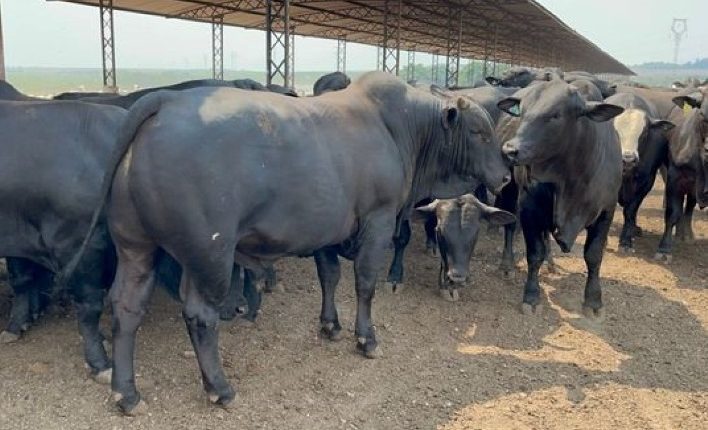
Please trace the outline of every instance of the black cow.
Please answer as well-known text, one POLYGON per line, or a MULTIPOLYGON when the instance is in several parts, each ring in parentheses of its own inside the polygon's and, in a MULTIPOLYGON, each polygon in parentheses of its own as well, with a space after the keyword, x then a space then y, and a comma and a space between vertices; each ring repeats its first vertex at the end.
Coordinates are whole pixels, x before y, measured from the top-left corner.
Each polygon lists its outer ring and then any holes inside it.
POLYGON ((435 200, 427 205, 416 209, 426 214, 432 214, 436 220, 435 232, 440 257, 439 286, 442 297, 450 301, 456 301, 459 297, 457 287, 469 279, 469 264, 477 242, 481 221, 485 220, 494 225, 504 225, 516 222, 516 217, 508 212, 482 203, 472 194, 466 194, 455 199, 449 199, 435 200))
POLYGON ((24 94, 19 91, 13 86, 9 82, 0 79, 0 100, 13 101, 39 101, 43 99, 28 96, 24 94))
POLYGON ((526 171, 526 180, 518 184, 524 189, 520 201, 520 217, 527 250, 528 275, 524 290, 522 310, 526 313, 534 312, 540 300, 539 269, 547 253, 546 234, 551 233, 563 252, 569 252, 582 228, 587 230, 584 254, 588 272, 583 309, 587 316, 600 316, 602 306, 599 270, 621 183, 621 153, 617 134, 608 121, 624 111, 620 107, 604 103, 586 102, 575 88, 560 80, 537 83, 518 92, 516 96, 499 101, 499 107, 506 112, 519 118, 519 124, 514 137, 503 144, 503 152, 526 171))
POLYGON ((585 100, 590 101, 601 101, 605 98, 603 94, 593 81, 585 79, 574 79, 570 83, 573 87, 577 88, 579 93, 582 95, 585 100))
POLYGON ((334 72, 322 76, 313 84, 313 92, 314 96, 318 96, 327 92, 334 91, 338 91, 347 88, 351 83, 351 79, 345 74, 341 72, 334 72))
POLYGON ((624 222, 619 241, 619 251, 626 253, 634 252, 633 243, 633 236, 637 235, 640 231, 636 223, 637 212, 642 202, 653 186, 655 182, 657 171, 668 163, 668 138, 666 132, 673 128, 674 124, 666 120, 658 119, 658 113, 653 104, 638 95, 626 93, 619 93, 606 99, 606 102, 624 108, 624 112, 613 119, 613 125, 619 136, 622 153, 622 181, 618 201, 623 208, 624 222))
MULTIPOLYGON (((235 395, 220 366, 217 340, 217 310, 228 290, 234 261, 257 272, 276 259, 288 255, 314 255, 323 291, 322 332, 335 339, 341 330, 333 300, 339 277, 338 253, 354 259, 358 305, 356 324, 357 348, 370 357, 376 356, 377 343, 371 321, 371 306, 377 274, 387 244, 394 233, 397 214, 407 205, 426 197, 451 197, 460 194, 472 176, 479 176, 494 190, 508 181, 508 169, 498 146, 476 139, 465 99, 449 105, 384 73, 368 73, 345 90, 312 98, 283 98, 274 94, 246 92, 227 88, 204 88, 179 92, 159 92, 142 98, 131 110, 120 137, 115 163, 104 182, 104 196, 110 195, 108 210, 110 228, 118 253, 118 270, 111 292, 114 313, 113 336, 114 363, 112 384, 120 409, 131 414, 141 402, 134 380, 133 357, 135 334, 144 315, 154 279, 153 254, 162 247, 183 266, 181 293, 185 321, 199 362, 205 388, 212 402, 227 406, 235 395)), ((95 219, 100 219, 101 207, 95 213, 95 219)))
POLYGON ((677 125, 670 137, 669 156, 669 165, 667 173, 666 190, 665 229, 656 256, 657 260, 671 261, 672 242, 672 231, 675 226, 677 237, 682 240, 693 240, 692 219, 693 211, 697 203, 702 208, 708 206, 708 103, 705 102, 706 94, 702 97, 688 96, 678 96, 673 101, 683 108, 675 110, 670 119, 677 125))
MULTIPOLYGON (((229 87, 245 89, 257 91, 269 91, 269 89, 253 79, 245 79, 229 81, 210 79, 201 79, 199 80, 192 80, 166 86, 142 89, 125 95, 103 94, 96 96, 92 95, 93 93, 87 93, 82 97, 76 97, 77 93, 64 93, 54 97, 57 99, 67 98, 98 104, 103 104, 117 106, 128 110, 137 100, 146 95, 163 89, 172 90, 182 90, 201 87, 229 87)), ((282 90, 273 92, 281 92, 282 90)))
POLYGON ((611 96, 617 92, 617 86, 605 80, 599 78, 592 73, 581 71, 570 71, 572 72, 567 72, 563 75, 563 79, 567 82, 572 84, 578 81, 588 81, 598 88, 604 99, 611 96))
POLYGON ((486 81, 493 86, 514 87, 524 88, 535 82, 542 82, 563 77, 563 72, 555 68, 533 69, 527 67, 520 66, 513 67, 503 73, 501 78, 492 77, 492 76, 486 78, 486 81))

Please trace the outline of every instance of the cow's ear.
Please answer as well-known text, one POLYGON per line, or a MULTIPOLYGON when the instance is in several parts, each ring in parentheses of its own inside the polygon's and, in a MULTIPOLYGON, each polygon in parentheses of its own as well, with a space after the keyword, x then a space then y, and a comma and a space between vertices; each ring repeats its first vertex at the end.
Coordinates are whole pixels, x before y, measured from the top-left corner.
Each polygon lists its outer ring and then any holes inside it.
POLYGON ((454 106, 448 106, 443 109, 443 114, 442 118, 443 126, 446 129, 454 128, 457 123, 459 119, 459 109, 454 106))
POLYGON ((650 120, 650 127, 659 129, 663 131, 668 131, 672 130, 675 126, 675 124, 669 121, 665 120, 657 120, 654 119, 650 120))
POLYGON ((520 99, 512 97, 508 97, 499 101, 497 104, 498 108, 512 116, 517 117, 521 115, 520 106, 520 99))
POLYGON ((493 86, 500 86, 501 84, 501 80, 498 78, 491 76, 489 76, 485 78, 485 80, 486 82, 493 86))
POLYGON ((516 217, 509 212, 490 206, 481 203, 482 217, 490 223, 494 225, 505 225, 510 224, 516 222, 516 217))
POLYGON ((607 103, 595 102, 587 102, 583 115, 595 122, 605 122, 621 114, 625 110, 621 107, 607 103))
POLYGON ((687 95, 679 96, 672 98, 673 103, 680 108, 684 109, 686 105, 690 106, 692 108, 701 108, 701 100, 694 97, 687 95))
POLYGON ((418 211, 424 213, 435 213, 436 209, 439 204, 439 200, 435 198, 435 200, 427 205, 415 208, 417 212, 418 211))

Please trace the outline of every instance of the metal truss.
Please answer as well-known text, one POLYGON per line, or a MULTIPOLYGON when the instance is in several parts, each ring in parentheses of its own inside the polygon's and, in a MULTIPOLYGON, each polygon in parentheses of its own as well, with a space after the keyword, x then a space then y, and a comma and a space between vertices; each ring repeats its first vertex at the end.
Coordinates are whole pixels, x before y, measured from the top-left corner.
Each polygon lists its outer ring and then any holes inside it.
POLYGON ((448 30, 447 45, 446 68, 446 77, 445 82, 447 88, 457 86, 459 82, 459 72, 462 37, 463 10, 450 6, 448 10, 448 30))
POLYGON ((274 81, 280 81, 285 86, 290 85, 291 81, 290 69, 291 65, 290 61, 291 47, 289 9, 290 0, 268 0, 266 10, 266 42, 267 84, 277 83, 274 81))
POLYGON ((385 9, 384 16, 382 70, 385 72, 399 76, 400 50, 400 37, 401 15, 401 0, 385 0, 384 5, 385 9), (394 1, 396 4, 396 10, 392 8, 394 1))
POLYGON ((212 75, 213 79, 223 80, 224 76, 223 57, 223 16, 216 16, 212 18, 212 75))
POLYGON ((346 39, 342 38, 337 38, 337 71, 344 73, 346 73, 347 57, 347 43, 346 39))
POLYGON ((289 74, 289 79, 286 86, 293 89, 295 88, 295 27, 291 27, 290 34, 290 42, 289 59, 290 63, 289 74))
POLYGON ((435 52, 432 56, 432 63, 431 72, 432 70, 431 80, 433 84, 438 84, 439 82, 439 54, 435 52))
POLYGON ((114 34, 113 15, 113 0, 99 0, 100 25, 101 29, 102 53, 102 66, 104 91, 117 92, 117 86, 115 64, 114 34))
POLYGON ((407 68, 406 79, 408 82, 412 81, 416 79, 415 68, 415 57, 416 53, 413 49, 408 51, 407 62, 407 68))
POLYGON ((379 46, 377 46, 377 63, 376 70, 380 70, 379 71, 383 70, 383 57, 382 53, 383 49, 379 46))

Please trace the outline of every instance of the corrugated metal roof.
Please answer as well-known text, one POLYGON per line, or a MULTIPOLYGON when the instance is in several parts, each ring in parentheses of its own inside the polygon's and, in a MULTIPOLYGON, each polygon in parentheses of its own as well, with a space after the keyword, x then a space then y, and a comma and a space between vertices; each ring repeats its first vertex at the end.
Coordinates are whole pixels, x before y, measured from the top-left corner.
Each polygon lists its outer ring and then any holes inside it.
MULTIPOLYGON (((496 57, 499 62, 537 66, 556 66, 568 70, 584 70, 597 73, 634 74, 631 70, 564 23, 557 17, 533 0, 484 0, 428 1, 388 0, 389 26, 399 24, 400 49, 446 55, 449 36, 458 39, 460 18, 462 22, 460 53, 462 57, 479 59, 496 57)), ((383 41, 386 0, 325 1, 321 0, 290 0, 290 22, 296 34, 331 39, 344 38, 348 41, 381 46, 383 41)), ((213 16, 222 16, 225 25, 265 30, 266 0, 112 0, 115 9, 197 21, 211 22, 213 16)), ((97 6, 100 0, 58 0, 97 6)))

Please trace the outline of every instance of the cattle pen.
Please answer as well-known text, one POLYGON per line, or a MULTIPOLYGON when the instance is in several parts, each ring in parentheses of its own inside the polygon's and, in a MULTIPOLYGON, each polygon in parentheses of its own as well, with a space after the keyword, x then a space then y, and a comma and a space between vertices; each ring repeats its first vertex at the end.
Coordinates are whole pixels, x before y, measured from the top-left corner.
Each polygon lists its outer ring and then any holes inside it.
MULTIPOLYGON (((237 394, 231 403, 219 404, 207 379, 195 336, 208 325, 186 316, 187 275, 179 269, 182 284, 155 286, 135 340, 133 379, 141 394, 132 411, 119 404, 124 394, 116 389, 118 313, 133 314, 102 285, 99 342, 107 352, 108 369, 92 367, 83 314, 60 269, 41 282, 54 285, 47 309, 30 316, 15 338, 5 336, 17 317, 18 285, 28 282, 10 261, 33 258, 0 253, 0 430, 128 429, 181 430, 271 429, 284 430, 549 430, 646 429, 706 430, 708 421, 708 209, 699 205, 688 227, 679 219, 672 250, 658 259, 670 219, 672 173, 667 142, 664 178, 656 170, 633 224, 627 222, 626 202, 615 205, 600 271, 604 308, 586 313, 588 266, 585 244, 591 229, 585 226, 571 249, 562 250, 553 227, 540 270, 540 302, 529 311, 524 293, 530 266, 519 208, 506 208, 517 229, 510 271, 502 263, 507 232, 484 217, 482 206, 492 211, 492 186, 480 193, 491 202, 477 205, 479 217, 464 279, 455 285, 455 297, 442 287, 450 281, 442 217, 423 213, 438 199, 410 202, 410 244, 404 259, 405 278, 392 288, 388 263, 395 261, 402 228, 396 218, 396 236, 387 235, 371 313, 380 354, 367 356, 359 330, 360 284, 348 242, 327 245, 340 251, 337 294, 339 337, 325 331, 322 253, 289 254, 273 263, 258 294, 257 311, 244 286, 253 273, 234 264, 243 300, 230 316, 214 324, 219 330, 213 356, 237 394)), ((503 92, 500 82, 514 70, 541 75, 528 87, 560 81, 580 100, 569 71, 608 85, 604 90, 632 92, 626 79, 636 72, 534 0, 45 0, 56 4, 73 3, 96 12, 103 93, 69 93, 87 98, 46 100, 17 92, 6 95, 4 44, 12 43, 12 35, 2 23, 17 18, 0 9, 0 221, 0 252, 14 230, 25 233, 43 222, 47 207, 28 215, 4 209, 7 185, 44 177, 34 163, 25 177, 4 181, 5 160, 41 159, 41 149, 27 157, 7 145, 7 112, 37 118, 33 105, 89 107, 122 119, 166 95, 181 94, 182 87, 131 99, 115 54, 120 37, 114 26, 115 11, 200 23, 210 40, 207 77, 182 83, 245 95, 238 103, 258 102, 262 110, 253 122, 283 148, 292 143, 283 124, 266 115, 273 106, 291 122, 307 122, 295 115, 321 103, 329 121, 335 121, 332 107, 350 103, 335 90, 325 96, 296 93, 295 36, 337 41, 331 70, 351 74, 345 85, 358 92, 356 74, 348 62, 352 44, 367 45, 377 52, 375 77, 436 101, 432 123, 449 153, 456 135, 450 113, 477 110, 502 150, 498 170, 508 173, 517 153, 507 153, 500 123, 522 113, 519 87, 494 99, 491 109, 467 93, 476 81, 482 89, 503 92), (264 31, 264 85, 250 79, 226 80, 224 60, 229 45, 240 42, 224 36, 225 26, 264 31), (429 76, 420 76, 418 53, 430 58, 429 76), (137 108, 112 102, 139 99, 137 108), (503 107, 511 99, 517 109, 503 107)), ((133 133, 145 132, 118 162, 118 177, 126 178, 145 161, 166 164, 186 179, 213 135, 191 133, 203 124, 221 124, 226 103, 214 108, 208 95, 194 125, 150 113, 133 133), (171 153, 146 152, 146 146, 190 148, 183 164, 171 153), (173 126, 176 140, 148 140, 150 130, 173 126), (199 140, 181 140, 183 135, 195 134, 199 140)), ((673 92, 683 103, 661 97, 668 110, 631 131, 640 137, 659 130, 694 114, 707 116, 708 79, 702 87, 673 92)), ((101 187, 98 177, 82 171, 58 193, 101 187)), ((583 99, 582 120, 595 106, 612 106, 598 84, 598 100, 583 99)), ((201 175, 172 201, 189 206, 201 175)), ((327 145, 313 125, 325 126, 308 118, 306 140, 327 145)), ((277 184, 295 197, 297 178, 280 175, 277 184)), ((319 180, 312 194, 335 194, 333 181, 319 180)), ((106 129, 126 125, 107 121, 95 143, 116 140, 106 129)), ((228 233, 209 225, 208 244, 221 241, 228 233)), ((280 212, 274 226, 288 225, 280 217, 309 219, 294 210, 280 212)), ((110 249, 104 269, 121 245, 104 230, 110 249)), ((209 170, 228 158, 227 150, 211 154, 209 170)), ((67 113, 56 125, 42 122, 42 132, 74 121, 67 113)), ((51 230, 36 237, 40 248, 55 239, 51 230)), ((168 200, 171 188, 155 191, 151 201, 168 200)), ((95 215, 105 217, 117 185, 95 215)), ((47 136, 29 127, 16 127, 23 136, 47 136)), ((699 155, 708 181, 708 144, 699 155)), ((320 206, 323 201, 306 194, 305 206, 320 206)), ((171 215, 166 210, 154 218, 166 226, 171 215)), ((334 136, 356 134, 340 124, 334 136)), ((41 192, 27 187, 16 201, 41 192)), ((92 128, 81 113, 80 133, 92 128)), ((309 223, 324 231, 330 219, 309 223)), ((281 245, 265 239, 258 250, 281 245)), ((187 235, 171 225, 167 236, 187 235)), ((126 189, 141 186, 135 174, 126 189)), ((69 242, 70 233, 60 231, 59 241, 69 242)), ((625 161, 612 172, 627 174, 625 161)), ((313 178, 323 173, 310 163, 313 178)), ((708 127, 699 128, 707 145, 708 127)), ((537 114, 547 123, 559 118, 537 114)), ((475 121, 474 137, 484 133, 475 121)), ((207 94, 210 89, 200 88, 192 94, 207 94)), ((266 198, 252 206, 270 205, 266 198)), ((352 169, 370 172, 369 165, 352 169)), ((663 96, 674 90, 656 89, 663 96)), ((56 163, 68 171, 72 164, 56 163)))

